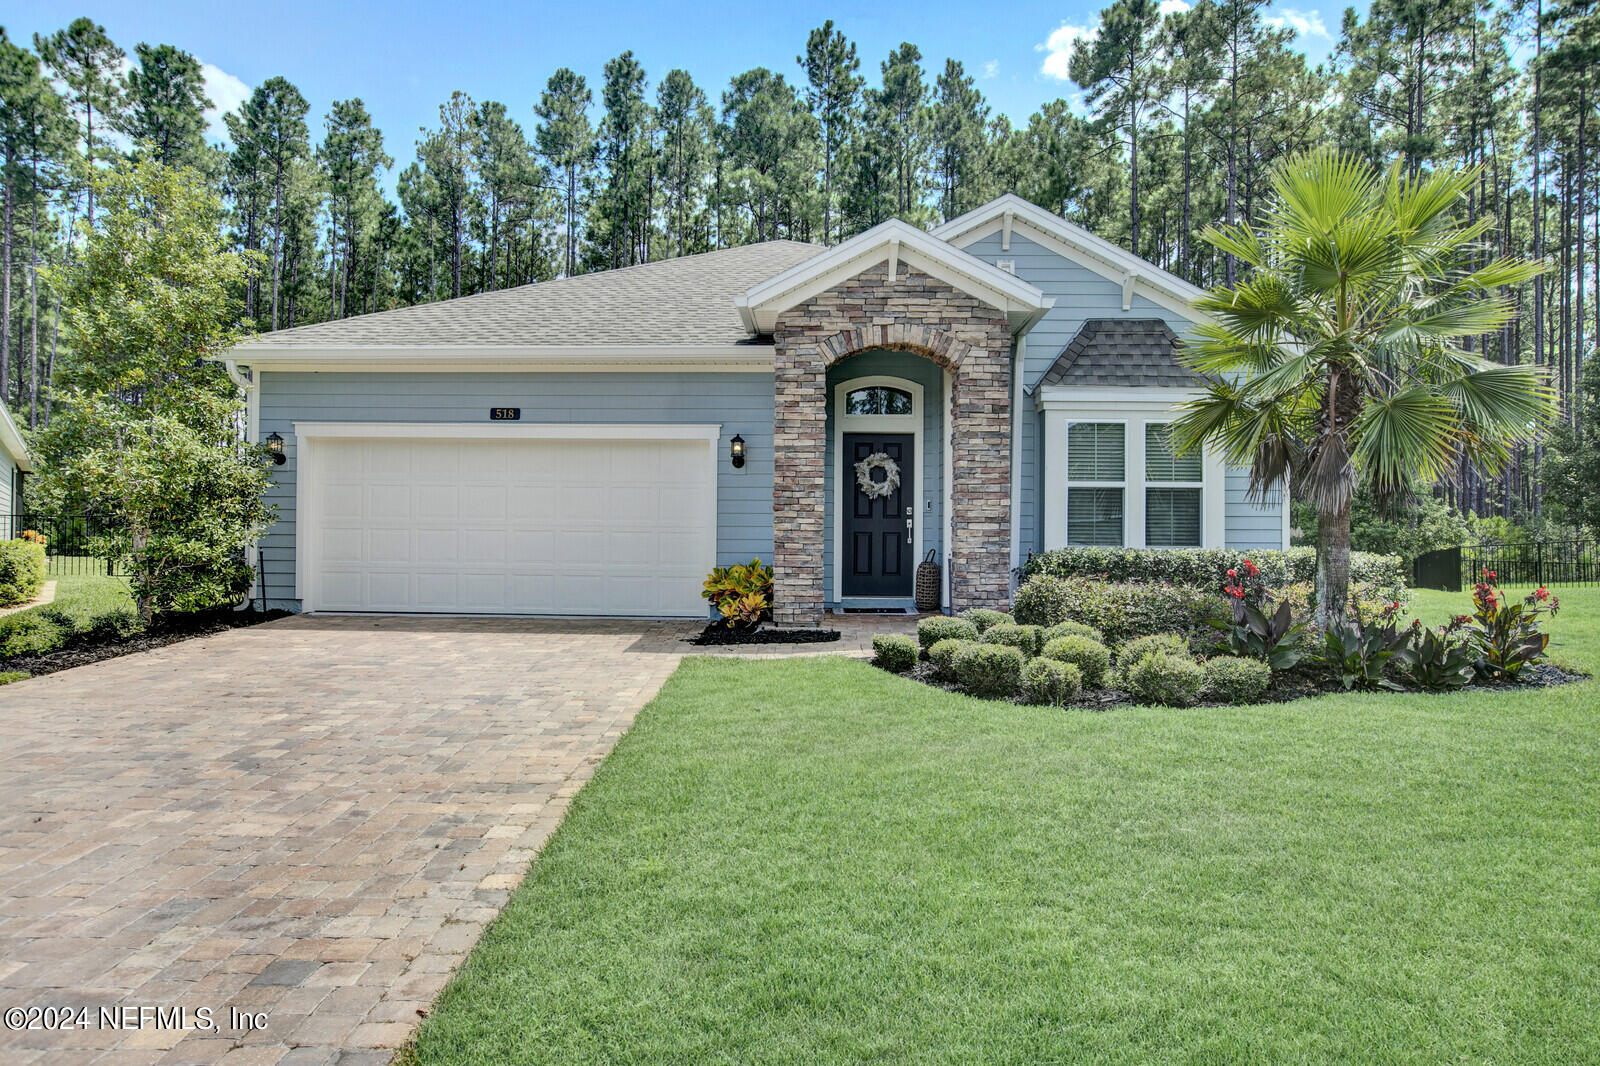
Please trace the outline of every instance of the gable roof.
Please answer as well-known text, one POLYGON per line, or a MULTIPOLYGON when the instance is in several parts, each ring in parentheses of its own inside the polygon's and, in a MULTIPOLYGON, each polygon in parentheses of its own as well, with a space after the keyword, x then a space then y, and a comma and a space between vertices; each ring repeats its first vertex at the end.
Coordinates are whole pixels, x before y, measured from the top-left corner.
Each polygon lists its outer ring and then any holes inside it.
POLYGON ((1020 278, 898 219, 891 219, 751 287, 735 299, 746 327, 754 332, 770 333, 779 314, 878 263, 887 260, 892 275, 902 262, 1006 313, 1014 334, 1024 333, 1052 307, 1055 300, 1020 278))
POLYGON ((4 402, 0 400, 0 446, 11 458, 16 467, 25 472, 32 471, 31 458, 17 426, 13 420, 4 402))
POLYGON ((1177 360, 1177 349, 1181 342, 1166 323, 1159 319, 1091 319, 1085 323, 1034 388, 1057 387, 1197 387, 1203 380, 1177 360))
POLYGON ((778 240, 570 277, 261 334, 237 348, 232 359, 247 364, 273 352, 300 354, 315 350, 388 349, 561 349, 675 345, 697 348, 716 348, 755 343, 733 303, 756 280, 775 275, 822 252, 821 247, 803 242, 778 240))
POLYGON ((1007 193, 932 230, 932 236, 963 248, 996 231, 1003 233, 1003 244, 1008 244, 1011 231, 1020 226, 1029 238, 1124 287, 1124 310, 1128 310, 1130 296, 1135 292, 1193 322, 1206 318, 1191 306, 1206 291, 1015 194, 1007 193))

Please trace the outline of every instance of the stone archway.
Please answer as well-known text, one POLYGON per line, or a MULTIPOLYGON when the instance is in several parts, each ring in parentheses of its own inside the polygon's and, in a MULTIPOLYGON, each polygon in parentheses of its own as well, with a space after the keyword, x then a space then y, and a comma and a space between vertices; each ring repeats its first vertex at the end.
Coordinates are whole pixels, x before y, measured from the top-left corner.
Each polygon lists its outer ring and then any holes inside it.
POLYGON ((935 362, 953 376, 950 403, 945 423, 951 446, 951 538, 944 564, 951 569, 951 607, 1004 606, 1010 593, 1011 335, 1006 313, 904 264, 891 282, 887 264, 881 262, 780 314, 774 329, 774 615, 781 625, 816 625, 825 607, 824 566, 826 374, 828 366, 858 352, 880 349, 904 350, 935 362))

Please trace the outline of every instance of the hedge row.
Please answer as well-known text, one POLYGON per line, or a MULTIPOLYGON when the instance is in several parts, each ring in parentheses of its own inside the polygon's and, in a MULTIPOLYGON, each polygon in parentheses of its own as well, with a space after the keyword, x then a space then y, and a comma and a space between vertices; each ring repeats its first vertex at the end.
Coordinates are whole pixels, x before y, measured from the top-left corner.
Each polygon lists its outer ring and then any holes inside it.
MULTIPOLYGON (((1228 569, 1236 569, 1248 557, 1261 571, 1265 583, 1272 586, 1314 581, 1316 565, 1314 547, 1296 547, 1284 550, 1241 551, 1228 549, 1154 549, 1082 547, 1055 550, 1032 556, 1021 569, 1022 582, 1039 575, 1062 577, 1091 577, 1114 581, 1170 584, 1215 589, 1223 587, 1228 569)), ((1351 552, 1351 582, 1370 584, 1390 592, 1391 598, 1399 598, 1405 587, 1405 570, 1400 556, 1351 552)))
POLYGON ((18 539, 0 541, 0 607, 12 606, 30 601, 38 595, 46 580, 46 559, 44 545, 34 541, 18 539))

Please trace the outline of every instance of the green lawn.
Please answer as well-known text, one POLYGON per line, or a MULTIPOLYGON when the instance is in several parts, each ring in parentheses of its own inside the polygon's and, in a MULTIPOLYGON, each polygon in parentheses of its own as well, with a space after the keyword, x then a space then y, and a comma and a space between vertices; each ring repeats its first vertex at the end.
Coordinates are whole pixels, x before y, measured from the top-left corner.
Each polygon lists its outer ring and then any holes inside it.
MULTIPOLYGON (((603 766, 419 1033, 414 1062, 482 1066, 499 1063, 1600 1062, 1600 692, 1593 681, 1554 689, 1433 696, 1372 694, 1240 709, 1069 712, 972 701, 837 658, 759 662, 689 659, 603 766)), ((1588 669, 1600 663, 1600 590, 1568 592, 1557 629, 1561 659, 1588 669)), ((1422 593, 1415 609, 1440 619, 1465 608, 1466 597, 1422 593)))
POLYGON ((127 579, 122 577, 109 577, 102 574, 71 573, 58 575, 52 574, 49 578, 57 583, 55 600, 49 605, 70 615, 80 628, 91 618, 122 608, 132 610, 134 606, 127 579))

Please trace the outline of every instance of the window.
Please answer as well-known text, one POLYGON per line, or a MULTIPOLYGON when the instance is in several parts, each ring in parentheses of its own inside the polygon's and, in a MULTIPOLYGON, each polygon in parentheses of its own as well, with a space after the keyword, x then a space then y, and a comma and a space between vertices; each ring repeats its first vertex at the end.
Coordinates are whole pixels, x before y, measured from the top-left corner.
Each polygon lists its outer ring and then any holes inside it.
POLYGON ((1068 447, 1067 542, 1073 546, 1121 546, 1124 542, 1124 514, 1126 479, 1126 426, 1121 423, 1072 422, 1068 427, 1068 447))
POLYGON ((1168 423, 1149 422, 1145 426, 1145 545, 1151 547, 1197 547, 1201 545, 1201 518, 1203 473, 1201 456, 1198 450, 1179 457, 1171 446, 1168 423))
POLYGON ((846 413, 853 415, 911 415, 913 411, 912 395, 908 392, 887 386, 871 386, 851 391, 846 396, 846 413))

